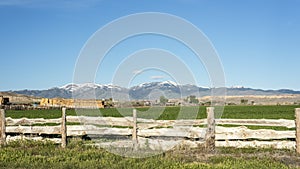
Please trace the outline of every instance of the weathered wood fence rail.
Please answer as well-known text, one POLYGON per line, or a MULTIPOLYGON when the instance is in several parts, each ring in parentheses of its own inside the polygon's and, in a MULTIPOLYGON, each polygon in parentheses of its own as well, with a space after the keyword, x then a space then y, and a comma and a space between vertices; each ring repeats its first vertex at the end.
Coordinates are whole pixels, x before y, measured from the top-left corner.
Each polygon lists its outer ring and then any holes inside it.
MULTIPOLYGON (((136 118, 136 111, 132 117, 125 117, 121 118, 111 117, 65 116, 65 108, 62 109, 62 118, 52 119, 37 118, 33 119, 23 118, 17 119, 13 119, 9 117, 5 118, 5 111, 1 110, 0 116, 1 144, 5 144, 7 139, 14 138, 10 135, 20 134, 22 136, 30 134, 38 135, 60 135, 62 138, 48 138, 51 140, 62 143, 62 147, 66 147, 67 136, 104 135, 131 136, 133 141, 137 141, 139 137, 144 137, 148 138, 155 137, 174 137, 194 140, 205 139, 207 146, 212 145, 211 150, 216 146, 231 146, 235 147, 256 146, 271 146, 275 148, 291 148, 296 149, 300 154, 300 109, 295 109, 295 120, 290 120, 280 119, 276 120, 270 119, 214 119, 213 113, 213 108, 208 108, 208 119, 186 120, 157 120, 136 118), (263 129, 251 130, 244 126, 264 126, 285 127, 290 130, 279 131, 270 129, 263 129), (238 127, 225 127, 221 125, 235 125, 238 127), (75 125, 65 125, 68 123, 75 123, 75 125), (39 125, 43 124, 43 126, 36 126, 39 125)), ((41 139, 43 137, 35 137, 41 139)))

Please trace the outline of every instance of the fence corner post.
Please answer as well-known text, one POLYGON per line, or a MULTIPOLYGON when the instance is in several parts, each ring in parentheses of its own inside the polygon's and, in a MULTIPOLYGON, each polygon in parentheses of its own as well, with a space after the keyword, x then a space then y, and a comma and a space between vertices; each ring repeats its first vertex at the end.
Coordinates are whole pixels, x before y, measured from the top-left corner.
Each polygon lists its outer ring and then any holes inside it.
POLYGON ((300 108, 296 108, 295 111, 295 119, 296 135, 296 152, 300 154, 300 108))
POLYGON ((214 111, 214 107, 207 107, 207 128, 205 138, 205 146, 206 150, 210 152, 214 152, 215 150, 215 122, 214 111))
POLYGON ((136 148, 138 140, 137 137, 137 113, 136 109, 133 109, 133 125, 132 136, 132 140, 134 145, 134 149, 138 148, 137 147, 136 148))
POLYGON ((61 147, 64 148, 66 147, 67 141, 67 135, 66 120, 66 107, 62 107, 62 111, 61 126, 61 147))
POLYGON ((0 127, 1 132, 0 135, 1 135, 0 142, 1 145, 5 145, 6 143, 6 124, 5 111, 4 109, 0 109, 0 122, 1 126, 0 124, 1 129, 0 127))

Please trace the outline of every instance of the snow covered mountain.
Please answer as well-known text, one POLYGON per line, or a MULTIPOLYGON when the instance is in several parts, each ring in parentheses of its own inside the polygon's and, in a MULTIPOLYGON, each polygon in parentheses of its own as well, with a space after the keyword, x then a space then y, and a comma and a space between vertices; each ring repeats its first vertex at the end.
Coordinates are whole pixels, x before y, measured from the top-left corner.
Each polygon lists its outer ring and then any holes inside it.
MULTIPOLYGON (((213 90, 217 93, 225 89, 223 88, 216 88, 212 89, 189 84, 181 85, 183 84, 178 84, 172 81, 165 81, 161 82, 153 82, 145 83, 135 86, 128 88, 118 86, 110 84, 106 85, 96 84, 92 83, 76 84, 68 84, 61 87, 56 87, 45 90, 29 90, 9 91, 19 94, 29 95, 33 96, 51 98, 57 97, 64 98, 69 98, 76 97, 74 98, 94 99, 113 98, 116 100, 142 99, 153 100, 159 99, 160 96, 164 96, 168 98, 183 98, 192 95, 199 97, 207 96, 211 95, 211 91, 213 90)), ((233 87, 229 88, 226 88, 227 92, 227 95, 235 96, 238 95, 271 95, 294 94, 300 94, 300 91, 295 91, 287 89, 275 90, 268 90, 256 89, 240 87, 233 87)))
POLYGON ((86 83, 82 84, 68 84, 59 88, 59 89, 64 90, 70 93, 71 93, 71 97, 67 97, 70 98, 73 96, 73 97, 78 98, 88 99, 92 99, 97 98, 95 99, 112 98, 118 99, 125 98, 128 94, 128 90, 129 89, 118 86, 109 84, 108 85, 104 85, 91 83, 86 83))
POLYGON ((105 89, 103 90, 114 89, 119 90, 126 89, 115 85, 109 84, 108 85, 104 85, 92 83, 75 84, 71 83, 72 84, 68 84, 64 86, 58 88, 71 92, 82 91, 94 90, 95 89, 105 89))
POLYGON ((150 99, 150 100, 159 98, 161 96, 165 96, 168 98, 178 98, 185 97, 191 95, 201 96, 208 95, 209 93, 209 89, 207 88, 203 88, 193 85, 188 84, 186 85, 176 84, 175 82, 169 81, 166 81, 162 82, 153 82, 141 84, 137 86, 132 87, 129 89, 129 93, 132 98, 139 99, 146 99, 144 98, 150 99))

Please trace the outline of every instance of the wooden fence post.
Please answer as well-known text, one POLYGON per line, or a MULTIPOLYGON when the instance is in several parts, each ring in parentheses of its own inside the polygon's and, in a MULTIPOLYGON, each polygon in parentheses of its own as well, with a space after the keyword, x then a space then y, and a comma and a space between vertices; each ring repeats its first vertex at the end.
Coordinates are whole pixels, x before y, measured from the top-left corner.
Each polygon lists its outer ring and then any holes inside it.
POLYGON ((215 150, 215 122, 214 111, 214 107, 207 107, 207 129, 205 137, 205 146, 207 151, 212 152, 215 150))
POLYGON ((1 129, 0 129, 1 131, 0 136, 1 134, 0 143, 1 145, 5 145, 6 143, 6 122, 5 115, 5 111, 4 109, 0 109, 0 120, 1 126, 0 124, 1 129))
POLYGON ((3 97, 4 96, 0 96, 0 107, 2 110, 3 97))
POLYGON ((300 153, 300 108, 296 108, 295 111, 295 119, 296 135, 296 152, 299 153, 300 153))
POLYGON ((135 150, 136 149, 136 145, 138 141, 137 138, 137 114, 136 109, 133 109, 133 126, 132 135, 132 139, 134 146, 135 150))
POLYGON ((62 119, 61 124, 61 147, 64 148, 66 147, 67 141, 67 135, 66 120, 66 107, 63 107, 62 110, 62 116, 61 121, 62 119))

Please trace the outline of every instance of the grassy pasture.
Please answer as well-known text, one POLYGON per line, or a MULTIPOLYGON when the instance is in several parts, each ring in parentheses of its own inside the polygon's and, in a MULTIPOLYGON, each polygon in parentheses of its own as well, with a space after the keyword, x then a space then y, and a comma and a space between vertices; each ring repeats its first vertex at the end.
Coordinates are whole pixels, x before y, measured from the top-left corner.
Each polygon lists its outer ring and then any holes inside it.
POLYGON ((67 149, 62 149, 57 145, 47 142, 20 141, 22 142, 12 142, 0 149, 0 168, 8 169, 12 168, 17 169, 37 168, 41 169, 62 168, 70 168, 84 169, 97 168, 101 169, 138 168, 142 169, 155 168, 159 169, 172 168, 177 169, 181 168, 196 169, 200 168, 207 169, 215 168, 219 169, 244 168, 254 169, 261 168, 259 169, 279 168, 277 169, 299 168, 299 157, 293 151, 287 150, 257 149, 245 149, 223 148, 218 148, 215 154, 204 153, 201 148, 197 149, 181 149, 169 151, 162 154, 147 158, 141 159, 127 158, 112 154, 102 149, 84 145, 82 142, 69 142, 67 149))
MULTIPOLYGON (((263 119, 261 118, 270 119, 289 119, 293 120, 295 118, 294 113, 294 109, 300 106, 289 105, 287 106, 228 106, 224 107, 224 111, 221 118, 244 119, 263 119)), ((206 107, 203 106, 199 107, 182 107, 184 108, 176 107, 166 107, 163 111, 161 107, 147 108, 137 108, 139 118, 149 118, 163 120, 186 119, 194 119, 195 117, 198 119, 206 118, 206 107)), ((78 110, 77 112, 74 110, 67 110, 67 115, 74 116, 79 115, 100 116, 109 117, 107 116, 115 117, 132 116, 132 108, 122 108, 118 109, 114 108, 109 109, 85 110, 78 110)), ((61 110, 8 110, 6 112, 6 117, 19 118, 25 117, 30 118, 57 118, 61 117, 61 110)))

